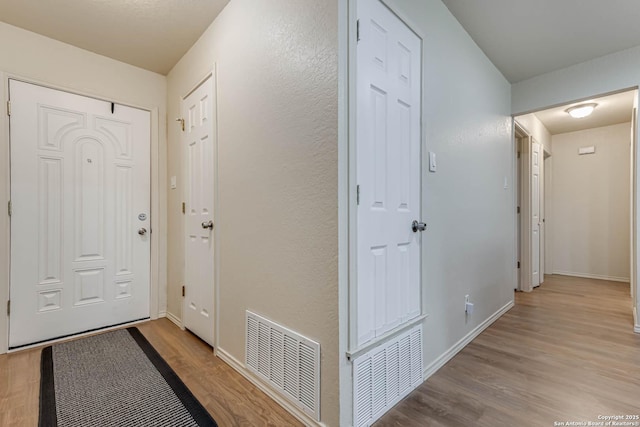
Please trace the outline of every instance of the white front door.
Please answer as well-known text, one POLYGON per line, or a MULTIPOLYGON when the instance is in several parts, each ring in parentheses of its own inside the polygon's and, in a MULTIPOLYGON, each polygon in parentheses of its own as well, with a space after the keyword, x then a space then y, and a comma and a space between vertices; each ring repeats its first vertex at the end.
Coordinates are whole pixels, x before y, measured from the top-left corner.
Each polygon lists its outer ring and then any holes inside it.
POLYGON ((11 204, 11 279, 10 348, 149 317, 150 264, 150 112, 118 105, 108 102, 16 81, 10 79, 11 204))
POLYGON ((357 112, 356 159, 358 194, 357 221, 357 262, 356 333, 357 347, 421 314, 421 243, 420 232, 412 231, 412 222, 421 220, 421 40, 394 14, 378 0, 358 0, 359 39, 357 49, 357 112))
POLYGON ((185 181, 185 230, 186 234, 185 249, 185 295, 183 313, 183 325, 212 346, 214 342, 214 229, 213 218, 214 205, 215 125, 215 101, 213 77, 209 78, 183 100, 182 111, 185 129, 182 133, 186 174, 185 181))
POLYGON ((540 213, 540 181, 541 163, 542 159, 541 154, 541 145, 531 138, 531 193, 531 274, 532 272, 531 286, 535 287, 540 285, 540 226, 541 222, 540 213))

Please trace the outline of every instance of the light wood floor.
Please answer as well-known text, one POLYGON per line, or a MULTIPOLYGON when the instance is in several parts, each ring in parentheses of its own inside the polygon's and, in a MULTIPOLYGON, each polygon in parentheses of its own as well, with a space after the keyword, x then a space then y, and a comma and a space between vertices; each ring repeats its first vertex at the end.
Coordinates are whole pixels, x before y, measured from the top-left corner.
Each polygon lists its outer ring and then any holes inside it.
MULTIPOLYGON (((484 332, 438 372, 381 419, 374 427, 477 426, 504 427, 553 426, 553 421, 597 421, 597 415, 640 414, 640 336, 633 333, 628 284, 548 275, 544 285, 529 294, 516 293, 516 306, 484 332)), ((210 348, 188 332, 181 331, 165 318, 137 326, 214 417, 220 426, 287 426, 300 424, 270 399, 219 359, 212 357, 210 348)), ((40 348, 0 356, 0 426, 36 426, 38 417, 39 373, 40 348)))
POLYGON ((484 332, 434 375, 383 417, 374 427, 398 426, 409 427, 441 426, 512 427, 554 426, 554 421, 598 421, 598 415, 640 415, 640 336, 633 333, 633 321, 628 284, 560 276, 547 276, 544 284, 530 293, 517 293, 514 307, 484 332))
MULTIPOLYGON (((220 427, 233 426, 301 426, 299 422, 267 396, 226 364, 212 355, 212 349, 190 333, 182 331, 165 318, 136 325, 139 329, 173 369, 202 404, 212 415, 220 427)), ((40 348, 0 356, 0 426, 36 426, 38 419, 40 348)))

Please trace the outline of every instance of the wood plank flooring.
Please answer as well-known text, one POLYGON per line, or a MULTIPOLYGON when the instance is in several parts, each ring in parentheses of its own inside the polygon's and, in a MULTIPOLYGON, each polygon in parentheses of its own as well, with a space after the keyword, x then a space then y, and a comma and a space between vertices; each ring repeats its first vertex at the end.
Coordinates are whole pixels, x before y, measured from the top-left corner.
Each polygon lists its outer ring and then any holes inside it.
MULTIPOLYGON (((533 293, 516 293, 516 306, 484 332, 438 372, 382 418, 374 427, 481 426, 553 426, 555 421, 597 421, 597 415, 640 414, 640 336, 632 332, 633 327, 628 284, 548 275, 544 284, 533 293)), ((220 426, 288 426, 300 424, 268 397, 219 359, 212 357, 211 348, 189 333, 181 331, 166 319, 160 319, 137 326, 215 418, 220 426)), ((0 356, 0 426, 36 426, 38 418, 39 373, 40 348, 0 356)))
POLYGON ((530 293, 516 293, 515 306, 465 348, 439 371, 384 416, 374 427, 477 426, 554 426, 554 422, 581 421, 598 421, 598 415, 640 415, 640 335, 633 334, 633 319, 628 284, 563 276, 547 276, 544 284, 530 293))
MULTIPOLYGON (((213 356, 212 349, 189 332, 182 331, 165 318, 136 325, 139 329, 215 419, 220 427, 233 426, 300 426, 298 421, 266 395, 225 363, 213 356)), ((40 348, 0 356, 0 426, 36 426, 38 419, 40 348)))

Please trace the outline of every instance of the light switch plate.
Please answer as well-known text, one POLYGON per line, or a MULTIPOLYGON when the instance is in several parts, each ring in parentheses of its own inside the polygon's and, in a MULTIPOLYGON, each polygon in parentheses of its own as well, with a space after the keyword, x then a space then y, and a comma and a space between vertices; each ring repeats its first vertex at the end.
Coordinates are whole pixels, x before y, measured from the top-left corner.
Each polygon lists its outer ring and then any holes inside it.
POLYGON ((176 176, 172 176, 170 180, 170 185, 171 189, 176 189, 177 187, 177 180, 176 176))
POLYGON ((436 154, 433 152, 429 152, 429 171, 432 172, 436 172, 437 168, 436 161, 436 154))

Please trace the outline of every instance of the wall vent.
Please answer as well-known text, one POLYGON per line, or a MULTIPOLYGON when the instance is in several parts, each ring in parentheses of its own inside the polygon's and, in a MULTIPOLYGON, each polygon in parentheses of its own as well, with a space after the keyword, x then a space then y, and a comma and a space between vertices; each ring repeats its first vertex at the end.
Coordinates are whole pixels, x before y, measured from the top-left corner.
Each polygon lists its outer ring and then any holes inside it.
POLYGON ((356 358, 353 363, 354 389, 353 397, 354 401, 354 427, 367 427, 372 424, 423 381, 422 374, 423 370, 422 355, 422 325, 418 325, 403 333, 385 342, 366 353, 356 358))
POLYGON ((320 345, 313 341, 301 335, 251 312, 246 311, 246 367, 264 380, 286 398, 316 420, 320 421, 320 345))

